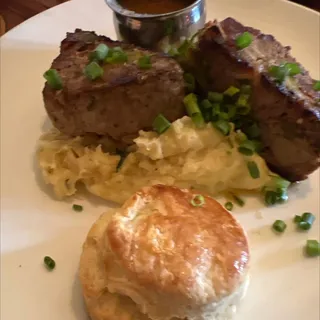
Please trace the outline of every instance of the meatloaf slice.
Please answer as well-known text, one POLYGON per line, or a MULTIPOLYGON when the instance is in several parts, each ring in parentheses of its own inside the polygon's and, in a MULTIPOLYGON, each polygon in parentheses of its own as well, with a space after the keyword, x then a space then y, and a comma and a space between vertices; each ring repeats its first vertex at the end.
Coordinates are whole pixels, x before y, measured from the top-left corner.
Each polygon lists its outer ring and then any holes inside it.
POLYGON ((199 37, 198 48, 194 50, 193 57, 197 63, 197 69, 201 68, 205 76, 201 83, 205 90, 223 91, 231 85, 238 86, 245 79, 250 80, 253 86, 252 103, 253 116, 260 126, 262 134, 263 150, 263 156, 271 167, 277 172, 291 181, 296 181, 304 179, 312 172, 319 167, 320 157, 320 92, 313 89, 314 82, 307 71, 290 55, 290 47, 284 47, 271 35, 265 35, 258 30, 243 25, 231 18, 227 18, 220 23, 216 21, 208 24, 199 37), (297 63, 300 67, 301 73, 293 77, 287 77, 281 84, 269 74, 270 67, 274 65, 278 66, 287 62, 297 63), (235 39, 245 31, 250 32, 253 36, 253 41, 249 46, 241 50, 237 49, 235 39))
POLYGON ((51 68, 56 69, 62 78, 63 86, 62 90, 54 90, 46 83, 43 92, 43 96, 46 110, 54 126, 64 133, 71 136, 85 135, 91 133, 110 137, 117 143, 121 145, 130 144, 140 129, 147 130, 151 129, 153 121, 160 112, 169 120, 174 121, 184 115, 183 99, 184 95, 184 87, 183 72, 177 62, 171 58, 130 45, 115 41, 103 36, 99 36, 94 33, 77 29, 74 33, 68 33, 66 38, 62 42, 59 56, 53 62, 51 68), (91 81, 84 76, 83 70, 89 62, 89 54, 101 43, 106 44, 109 48, 120 47, 128 54, 128 63, 113 64, 109 63, 103 64, 104 72, 102 78, 91 81), (137 64, 138 58, 144 55, 150 55, 152 65, 151 69, 141 69, 137 64))

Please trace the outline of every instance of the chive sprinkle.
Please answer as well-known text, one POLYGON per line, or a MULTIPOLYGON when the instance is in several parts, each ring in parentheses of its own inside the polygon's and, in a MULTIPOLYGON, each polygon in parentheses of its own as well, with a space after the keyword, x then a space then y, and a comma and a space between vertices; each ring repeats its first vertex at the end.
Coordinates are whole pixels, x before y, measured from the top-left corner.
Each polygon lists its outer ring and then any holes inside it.
POLYGON ((301 220, 298 224, 298 228, 305 231, 310 230, 312 226, 314 221, 315 221, 315 217, 312 213, 306 212, 302 214, 301 219, 301 220))
POLYGON ((55 268, 56 264, 54 260, 50 257, 49 256, 45 256, 44 259, 44 263, 48 270, 52 271, 55 268))
POLYGON ((253 155, 255 151, 255 147, 254 143, 249 140, 246 140, 240 144, 238 148, 238 151, 242 154, 248 156, 249 156, 253 155))
POLYGON ((247 163, 247 167, 251 177, 254 179, 256 179, 260 178, 260 172, 258 167, 256 163, 257 162, 252 161, 248 161, 247 163))
POLYGON ((202 207, 205 203, 205 199, 202 195, 198 194, 194 196, 190 202, 192 206, 197 207, 202 207))
POLYGON ((73 204, 73 205, 72 207, 74 211, 78 212, 82 212, 83 210, 83 206, 77 204, 73 204))
POLYGON ((46 71, 43 76, 47 81, 48 85, 53 89, 58 90, 62 89, 63 85, 61 78, 57 70, 55 69, 50 69, 46 71))
POLYGON ((238 49, 243 49, 247 47, 251 44, 253 39, 253 35, 252 34, 248 32, 244 32, 236 38, 236 45, 238 49))
POLYGON ((230 86, 229 88, 225 90, 223 94, 226 96, 232 97, 241 91, 240 90, 240 89, 237 88, 233 86, 230 86))
POLYGON ((109 48, 106 44, 102 43, 98 45, 94 51, 90 53, 89 57, 90 61, 96 60, 99 61, 103 61, 107 56, 109 52, 109 48))
POLYGON ((302 221, 302 217, 299 215, 295 215, 294 220, 293 218, 294 223, 300 223, 302 221))
POLYGON ((158 134, 162 134, 163 133, 170 127, 171 123, 161 114, 159 114, 155 119, 153 122, 153 128, 158 134))
POLYGON ((307 240, 306 247, 306 252, 307 256, 312 257, 320 256, 320 242, 316 240, 307 240))
POLYGON ((273 224, 273 226, 272 226, 274 230, 280 233, 284 232, 287 226, 285 222, 281 220, 276 220, 273 224))
POLYGON ((234 200, 239 206, 243 207, 245 204, 244 200, 235 194, 231 193, 231 195, 234 200))
POLYGON ((208 98, 211 102, 215 102, 220 103, 223 101, 223 95, 222 93, 214 92, 209 92, 208 94, 208 98))
POLYGON ((145 55, 141 57, 138 60, 138 64, 139 68, 144 69, 150 69, 152 66, 151 59, 150 55, 145 55))
POLYGON ((84 73, 87 78, 91 80, 94 80, 103 76, 104 70, 97 62, 93 61, 87 65, 84 70, 84 73))
POLYGON ((213 126, 219 130, 222 134, 227 135, 230 133, 231 127, 228 121, 220 119, 220 120, 217 121, 213 123, 213 126))
POLYGON ((230 202, 225 203, 224 207, 225 205, 225 207, 228 211, 232 211, 233 207, 233 203, 229 201, 230 202))
POLYGON ((316 81, 315 82, 313 86, 313 89, 316 91, 320 91, 320 80, 316 81))

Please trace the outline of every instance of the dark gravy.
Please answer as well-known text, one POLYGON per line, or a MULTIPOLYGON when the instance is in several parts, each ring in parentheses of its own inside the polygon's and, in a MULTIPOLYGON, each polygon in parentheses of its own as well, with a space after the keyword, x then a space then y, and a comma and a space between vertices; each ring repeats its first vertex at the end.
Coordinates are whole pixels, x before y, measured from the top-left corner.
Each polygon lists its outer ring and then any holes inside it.
POLYGON ((196 1, 194 0, 118 0, 118 3, 124 8, 137 13, 146 14, 161 14, 168 13, 180 10, 187 7, 196 1))

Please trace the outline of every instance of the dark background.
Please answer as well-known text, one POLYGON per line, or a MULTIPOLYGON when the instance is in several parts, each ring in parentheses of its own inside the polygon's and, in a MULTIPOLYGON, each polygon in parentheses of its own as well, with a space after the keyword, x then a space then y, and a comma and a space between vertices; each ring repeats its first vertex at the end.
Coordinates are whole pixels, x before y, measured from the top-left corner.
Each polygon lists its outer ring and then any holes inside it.
MULTIPOLYGON (((4 33, 17 25, 27 19, 47 9, 64 2, 69 0, 0 0, 0 35, 4 34, 4 33)), ((320 11, 320 0, 291 0, 316 10, 320 11)))

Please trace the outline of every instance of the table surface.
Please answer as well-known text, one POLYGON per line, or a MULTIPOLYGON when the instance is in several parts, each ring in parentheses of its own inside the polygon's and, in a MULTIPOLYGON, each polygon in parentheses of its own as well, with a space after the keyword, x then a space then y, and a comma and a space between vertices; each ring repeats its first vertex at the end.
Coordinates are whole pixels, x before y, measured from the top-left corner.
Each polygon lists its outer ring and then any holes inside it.
MULTIPOLYGON (((69 0, 5 0, 1 0, 0 7, 0 36, 22 22, 39 13, 52 7, 67 1, 69 0)), ((316 10, 320 11, 320 0, 293 0, 296 2, 309 7, 316 10)))

